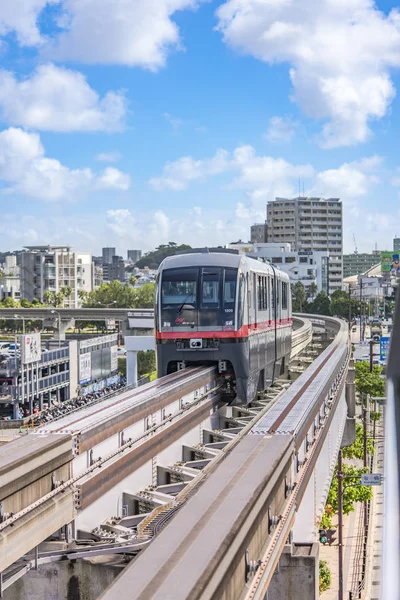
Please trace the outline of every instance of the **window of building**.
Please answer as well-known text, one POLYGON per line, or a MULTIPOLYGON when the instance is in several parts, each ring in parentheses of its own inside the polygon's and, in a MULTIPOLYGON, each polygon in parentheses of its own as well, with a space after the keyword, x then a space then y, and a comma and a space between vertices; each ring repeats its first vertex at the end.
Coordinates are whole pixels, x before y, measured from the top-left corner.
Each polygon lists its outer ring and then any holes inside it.
POLYGON ((278 264, 282 263, 282 257, 273 257, 272 259, 272 263, 278 264))
POLYGON ((290 257, 286 257, 285 259, 285 263, 292 263, 296 261, 296 257, 292 256, 290 257))
POLYGON ((302 263, 307 263, 308 261, 308 257, 304 256, 300 256, 299 258, 299 262, 302 263))

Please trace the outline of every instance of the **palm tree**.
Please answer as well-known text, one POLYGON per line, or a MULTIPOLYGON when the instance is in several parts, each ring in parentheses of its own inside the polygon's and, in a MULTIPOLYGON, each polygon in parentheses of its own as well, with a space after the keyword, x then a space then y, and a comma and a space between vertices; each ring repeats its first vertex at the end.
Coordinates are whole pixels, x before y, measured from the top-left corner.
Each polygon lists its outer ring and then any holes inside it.
POLYGON ((72 287, 70 286, 63 286, 60 291, 64 298, 63 305, 65 300, 65 299, 70 297, 72 294, 72 287))
POLYGON ((309 291, 312 299, 313 301, 318 291, 318 288, 315 282, 313 281, 309 287, 309 291))
POLYGON ((43 293, 43 302, 48 305, 53 305, 54 303, 54 295, 51 291, 47 290, 43 293))

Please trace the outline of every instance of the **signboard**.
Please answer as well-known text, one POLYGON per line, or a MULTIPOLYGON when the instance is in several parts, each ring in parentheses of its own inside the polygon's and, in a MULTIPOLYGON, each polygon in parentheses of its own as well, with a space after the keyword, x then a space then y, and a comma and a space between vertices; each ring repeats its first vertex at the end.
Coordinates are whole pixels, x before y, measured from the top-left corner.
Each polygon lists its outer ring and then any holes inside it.
POLYGON ((400 275, 400 266, 399 253, 389 252, 381 252, 381 268, 382 274, 400 275))
POLYGON ((117 343, 118 338, 118 334, 109 334, 111 335, 100 336, 98 337, 80 341, 79 344, 80 349, 85 348, 90 348, 96 346, 101 346, 113 342, 117 343))
POLYGON ((110 330, 115 330, 116 326, 116 321, 113 319, 108 319, 107 322, 107 329, 110 330))
POLYGON ((389 349, 390 337, 388 336, 381 336, 380 339, 380 360, 384 362, 387 358, 389 349))
POLYGON ((379 473, 370 473, 366 474, 362 474, 361 477, 361 484, 367 486, 374 486, 381 485, 382 481, 382 475, 379 473))
POLYGON ((41 357, 41 338, 40 333, 33 333, 35 334, 20 335, 21 345, 21 359, 23 365, 31 364, 40 361, 41 357))
POLYGON ((112 346, 111 349, 111 372, 116 371, 118 368, 118 346, 112 346))
POLYGON ((91 354, 89 351, 88 353, 80 354, 79 357, 79 383, 84 384, 91 381, 91 354))

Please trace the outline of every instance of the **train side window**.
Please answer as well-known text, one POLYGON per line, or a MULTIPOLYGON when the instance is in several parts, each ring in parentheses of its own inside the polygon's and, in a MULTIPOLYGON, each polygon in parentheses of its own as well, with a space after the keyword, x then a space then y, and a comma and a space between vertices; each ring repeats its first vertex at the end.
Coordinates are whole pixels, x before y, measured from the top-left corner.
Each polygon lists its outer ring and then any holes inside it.
POLYGON ((282 309, 287 309, 288 307, 288 285, 286 282, 282 282, 282 309))
POLYGON ((273 277, 272 277, 270 281, 271 287, 271 305, 273 311, 275 307, 275 281, 273 277))
POLYGON ((262 308, 262 304, 261 281, 261 276, 258 276, 257 279, 257 297, 258 309, 261 310, 262 308))

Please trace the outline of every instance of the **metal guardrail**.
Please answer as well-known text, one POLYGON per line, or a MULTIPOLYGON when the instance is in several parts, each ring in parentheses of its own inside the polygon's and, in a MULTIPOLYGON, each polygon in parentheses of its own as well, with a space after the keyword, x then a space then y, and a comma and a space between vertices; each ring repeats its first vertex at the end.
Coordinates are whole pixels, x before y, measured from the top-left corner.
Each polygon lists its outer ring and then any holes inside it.
POLYGON ((387 475, 384 484, 385 507, 384 514, 383 557, 383 592, 382 597, 386 600, 397 600, 399 596, 400 584, 400 287, 397 294, 395 317, 392 332, 387 374, 387 402, 385 424, 385 471, 387 475))

